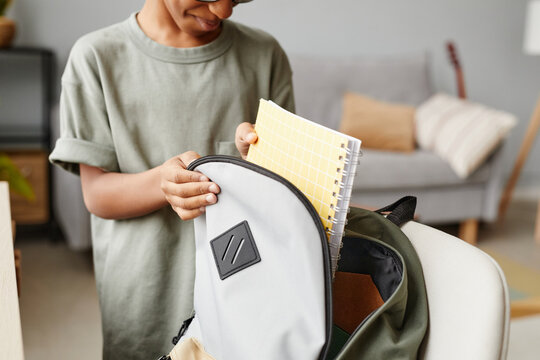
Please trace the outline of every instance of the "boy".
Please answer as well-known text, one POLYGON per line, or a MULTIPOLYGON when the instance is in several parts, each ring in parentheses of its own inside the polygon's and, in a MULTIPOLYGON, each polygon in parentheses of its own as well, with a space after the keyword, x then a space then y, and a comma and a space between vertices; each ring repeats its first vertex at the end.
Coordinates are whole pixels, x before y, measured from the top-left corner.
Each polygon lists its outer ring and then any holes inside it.
POLYGON ((152 359, 170 351, 172 338, 183 321, 191 315, 194 273, 194 244, 192 219, 204 212, 205 207, 216 202, 220 187, 201 174, 185 170, 188 163, 202 154, 237 154, 237 148, 244 157, 250 144, 257 140, 249 122, 255 119, 259 98, 267 98, 292 111, 294 107, 290 67, 286 56, 277 42, 267 34, 227 20, 239 0, 146 0, 142 10, 125 21, 82 37, 74 45, 62 79, 62 92, 60 109, 61 137, 50 157, 52 162, 80 175, 85 203, 92 214, 92 232, 95 271, 103 325, 104 359, 152 359))

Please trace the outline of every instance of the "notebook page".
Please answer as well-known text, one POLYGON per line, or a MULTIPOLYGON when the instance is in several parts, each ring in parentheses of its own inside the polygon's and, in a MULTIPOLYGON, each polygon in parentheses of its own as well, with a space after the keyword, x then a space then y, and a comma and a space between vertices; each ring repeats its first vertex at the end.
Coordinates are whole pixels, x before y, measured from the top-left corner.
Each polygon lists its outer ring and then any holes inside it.
POLYGON ((359 141, 288 112, 273 103, 261 99, 255 127, 259 139, 256 144, 251 145, 248 153, 247 160, 264 167, 284 177, 301 190, 312 204, 319 215, 329 238, 333 231, 339 196, 343 184, 348 182, 344 175, 344 170, 351 139, 359 141))

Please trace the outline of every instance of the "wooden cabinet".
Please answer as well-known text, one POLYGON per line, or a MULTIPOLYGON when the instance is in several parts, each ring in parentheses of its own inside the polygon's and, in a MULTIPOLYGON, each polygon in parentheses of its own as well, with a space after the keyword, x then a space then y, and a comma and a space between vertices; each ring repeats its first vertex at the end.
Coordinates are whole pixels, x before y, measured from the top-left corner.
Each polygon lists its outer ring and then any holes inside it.
POLYGON ((13 220, 18 224, 43 224, 48 222, 50 217, 49 194, 49 174, 48 157, 46 152, 42 150, 21 150, 17 151, 6 151, 7 154, 31 185, 35 194, 35 201, 30 201, 19 195, 11 193, 11 212, 13 220))
POLYGON ((0 152, 6 153, 30 183, 36 196, 34 201, 30 201, 21 196, 11 192, 11 215, 18 225, 51 225, 53 218, 50 203, 51 178, 48 160, 48 154, 51 148, 50 137, 50 114, 52 94, 53 54, 47 49, 27 47, 13 47, 5 49, 0 49, 0 152))

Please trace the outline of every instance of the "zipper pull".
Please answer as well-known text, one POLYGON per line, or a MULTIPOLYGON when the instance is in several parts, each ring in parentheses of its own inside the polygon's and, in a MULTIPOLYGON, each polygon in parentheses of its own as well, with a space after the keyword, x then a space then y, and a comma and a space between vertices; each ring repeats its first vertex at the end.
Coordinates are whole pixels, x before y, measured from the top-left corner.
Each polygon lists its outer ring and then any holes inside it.
MULTIPOLYGON (((176 345, 179 341, 181 337, 182 337, 192 321, 194 317, 193 315, 192 317, 184 321, 179 331, 177 336, 173 337, 172 341, 173 345, 176 345)), ((160 360, 171 360, 169 359, 157 359, 160 360)))

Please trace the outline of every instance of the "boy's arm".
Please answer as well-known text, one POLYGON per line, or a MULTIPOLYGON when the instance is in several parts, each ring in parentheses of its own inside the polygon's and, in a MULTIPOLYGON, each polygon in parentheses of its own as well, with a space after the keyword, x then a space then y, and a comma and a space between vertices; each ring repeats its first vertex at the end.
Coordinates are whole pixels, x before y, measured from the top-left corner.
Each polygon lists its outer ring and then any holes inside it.
POLYGON ((107 172, 96 167, 80 164, 80 173, 84 200, 87 207, 90 212, 100 217, 110 219, 125 219, 145 215, 170 204, 175 212, 184 220, 195 218, 204 212, 206 206, 214 203, 218 200, 215 194, 219 193, 219 187, 202 174, 186 170, 188 164, 199 156, 193 152, 186 152, 167 161, 162 165, 140 173, 130 174, 107 172))

